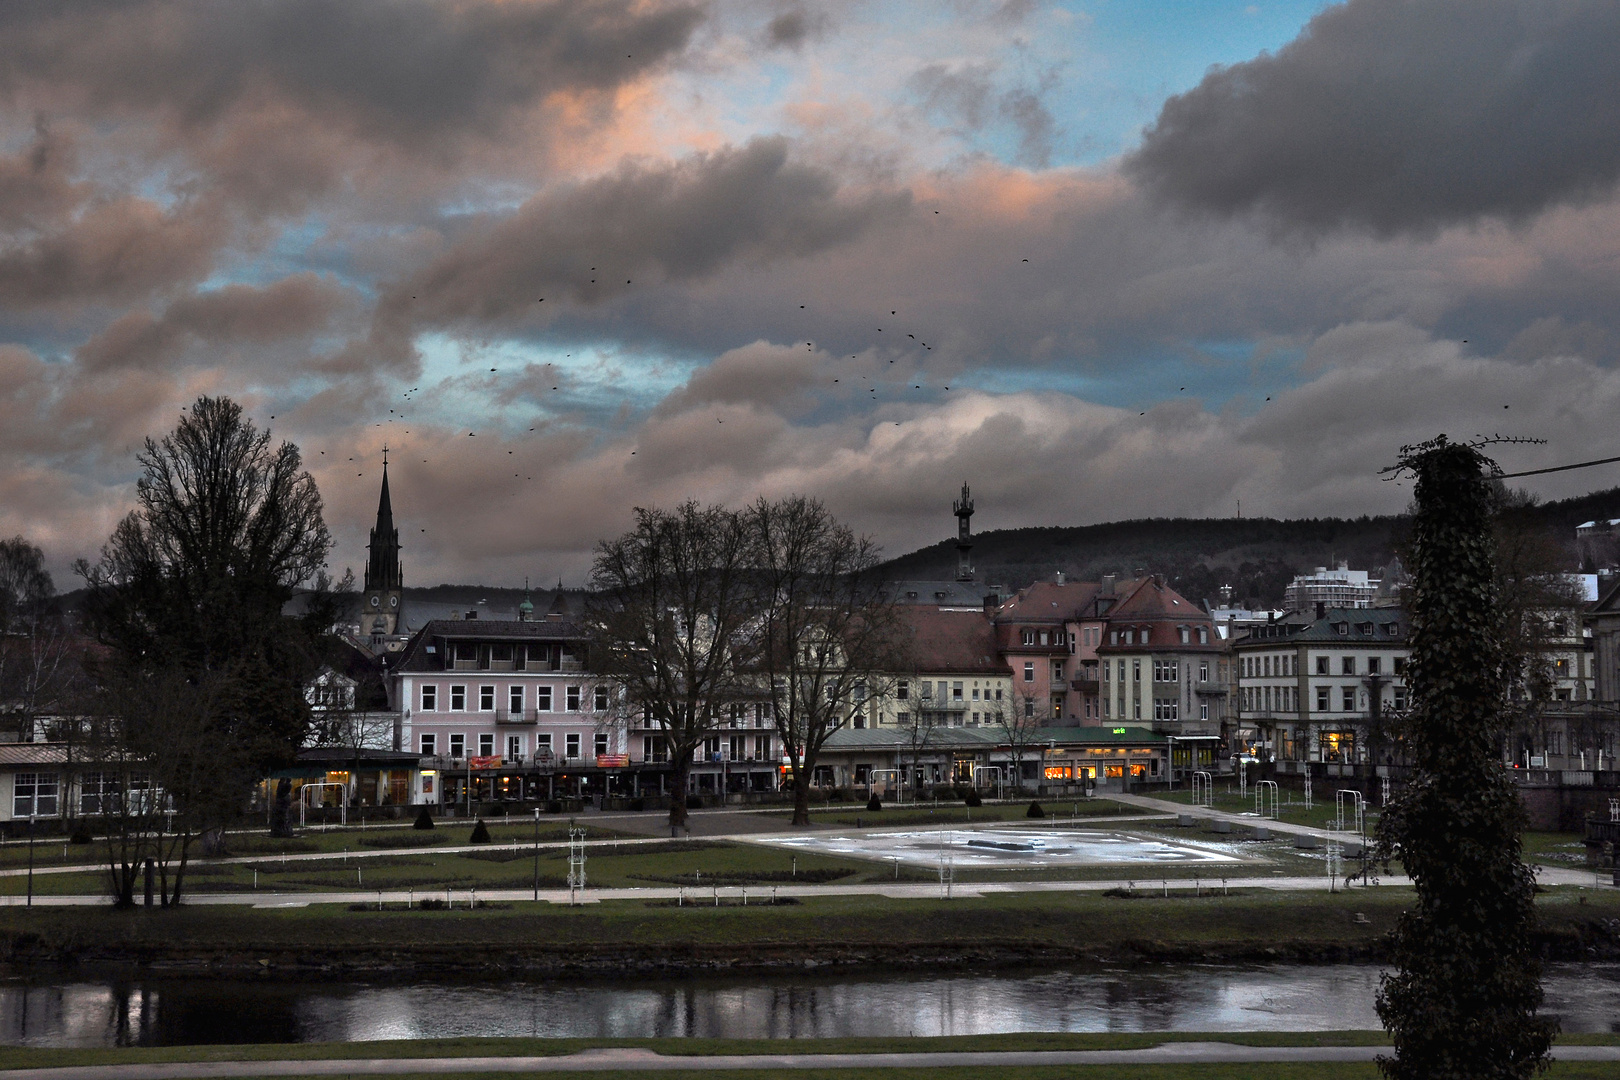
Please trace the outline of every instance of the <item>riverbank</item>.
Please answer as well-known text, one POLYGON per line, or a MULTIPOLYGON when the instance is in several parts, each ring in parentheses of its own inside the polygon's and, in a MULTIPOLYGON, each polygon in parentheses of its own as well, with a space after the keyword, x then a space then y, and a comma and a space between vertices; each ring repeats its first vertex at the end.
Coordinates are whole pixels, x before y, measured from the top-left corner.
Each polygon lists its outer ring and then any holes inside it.
MULTIPOLYGON (((951 899, 897 899, 871 895, 812 897, 777 906, 672 905, 666 901, 612 900, 576 907, 523 902, 452 910, 377 910, 364 905, 317 904, 291 909, 197 906, 172 910, 0 908, 0 970, 10 974, 145 972, 227 977, 302 978, 317 972, 331 977, 608 976, 632 973, 979 970, 1099 962, 1333 962, 1382 960, 1396 919, 1410 901, 1409 890, 1381 887, 1327 895, 1234 890, 1230 895, 1173 896, 1025 893, 951 899)), ((1539 897, 1538 949, 1548 960, 1620 959, 1620 893, 1560 888, 1539 897)))

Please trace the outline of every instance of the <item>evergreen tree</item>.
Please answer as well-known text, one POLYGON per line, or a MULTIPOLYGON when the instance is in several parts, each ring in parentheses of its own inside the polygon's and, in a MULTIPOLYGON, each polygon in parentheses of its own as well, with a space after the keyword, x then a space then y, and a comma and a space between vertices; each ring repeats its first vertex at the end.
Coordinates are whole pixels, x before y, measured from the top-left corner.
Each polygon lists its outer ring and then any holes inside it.
POLYGON ((1414 771, 1410 784, 1379 821, 1380 854, 1399 859, 1416 886, 1416 906, 1403 915, 1394 937, 1395 972, 1385 975, 1376 1005, 1397 1053, 1379 1064, 1390 1080, 1473 1080, 1528 1077, 1546 1065, 1554 1024, 1535 1015, 1542 999, 1538 963, 1532 953, 1534 876, 1521 857, 1522 802, 1502 759, 1508 660, 1495 583, 1491 491, 1485 471, 1495 466, 1475 448, 1442 438, 1403 450, 1401 466, 1416 477, 1408 673, 1412 703, 1404 736, 1414 771))

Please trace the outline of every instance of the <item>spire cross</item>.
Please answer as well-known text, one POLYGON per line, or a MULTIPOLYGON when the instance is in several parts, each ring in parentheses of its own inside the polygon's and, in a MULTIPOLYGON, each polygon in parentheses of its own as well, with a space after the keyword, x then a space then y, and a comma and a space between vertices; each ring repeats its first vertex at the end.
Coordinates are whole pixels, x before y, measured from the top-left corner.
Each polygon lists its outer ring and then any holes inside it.
POLYGON ((383 465, 386 466, 387 462, 387 458, 388 448, 385 443, 382 447, 383 465))

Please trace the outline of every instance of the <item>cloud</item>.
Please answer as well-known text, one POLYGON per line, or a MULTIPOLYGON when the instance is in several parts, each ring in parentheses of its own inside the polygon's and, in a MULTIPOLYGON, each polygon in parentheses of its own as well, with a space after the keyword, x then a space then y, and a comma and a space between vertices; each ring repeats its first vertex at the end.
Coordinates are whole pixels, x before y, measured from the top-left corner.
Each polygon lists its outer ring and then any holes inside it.
POLYGON ((488 137, 501 131, 511 114, 559 91, 609 91, 661 65, 684 49, 703 12, 698 4, 618 0, 438 4, 393 0, 249 0, 224 6, 204 0, 138 0, 117 4, 85 0, 26 1, 0 6, 0 86, 9 96, 42 93, 113 115, 143 110, 164 110, 185 127, 209 126, 240 106, 272 100, 354 135, 415 147, 472 131, 488 137))
POLYGON ((330 326, 338 312, 355 304, 352 294, 307 271, 260 287, 232 285, 175 299, 157 317, 146 311, 131 311, 85 342, 76 353, 76 360, 90 372, 122 367, 157 368, 171 363, 192 345, 213 347, 202 362, 216 364, 230 361, 229 349, 241 345, 296 347, 330 326))
POLYGON ((386 299, 385 314, 426 322, 544 317, 567 302, 591 306, 616 301, 659 282, 698 280, 740 260, 759 265, 800 258, 850 242, 881 223, 902 219, 910 210, 910 196, 901 190, 846 194, 831 171, 791 160, 786 138, 762 138, 667 164, 629 163, 607 175, 538 195, 509 216, 487 218, 386 299))
POLYGON ((1604 196, 1620 174, 1620 69, 1620 7, 1602 0, 1350 0, 1316 15, 1299 37, 1274 54, 1211 71, 1196 88, 1169 99, 1126 165, 1129 174, 1171 203, 1221 215, 1259 213, 1277 227, 1315 233, 1347 227, 1385 236, 1406 232, 1429 235, 1441 227, 1495 217, 1518 222, 1551 206, 1604 196))

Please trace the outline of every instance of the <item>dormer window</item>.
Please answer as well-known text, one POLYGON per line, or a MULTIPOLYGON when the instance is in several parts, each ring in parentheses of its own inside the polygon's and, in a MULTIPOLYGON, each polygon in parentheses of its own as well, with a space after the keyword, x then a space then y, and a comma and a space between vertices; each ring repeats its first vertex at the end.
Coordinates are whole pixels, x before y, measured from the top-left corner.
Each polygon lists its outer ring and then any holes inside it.
POLYGON ((1186 644, 1190 643, 1191 639, 1190 627, 1183 626, 1178 628, 1181 643, 1186 644))
POLYGON ((1348 622, 1340 622, 1335 625, 1336 632, 1340 635, 1348 635, 1349 630, 1349 626, 1348 622))
POLYGON ((1208 644, 1208 628, 1200 627, 1198 631, 1198 640, 1200 644, 1208 644))
POLYGON ((1149 628, 1142 628, 1140 632, 1141 643, 1145 645, 1149 643, 1150 637, 1150 632, 1149 628))
POLYGON ((1032 646, 1036 644, 1036 633, 1034 629, 1030 628, 1026 628, 1022 630, 1021 639, 1022 644, 1026 646, 1032 646))
POLYGON ((1125 644, 1130 645, 1134 643, 1134 630, 1127 629, 1124 633, 1125 644))

